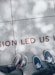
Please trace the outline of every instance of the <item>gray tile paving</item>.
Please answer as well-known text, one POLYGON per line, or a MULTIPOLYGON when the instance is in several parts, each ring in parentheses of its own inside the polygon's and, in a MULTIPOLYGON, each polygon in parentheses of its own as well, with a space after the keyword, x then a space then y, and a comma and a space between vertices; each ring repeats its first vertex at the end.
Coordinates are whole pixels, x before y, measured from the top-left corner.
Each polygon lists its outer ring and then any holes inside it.
POLYGON ((54 1, 52 0, 22 0, 24 1, 20 0, 12 0, 12 9, 13 19, 16 20, 30 18, 37 17, 41 17, 50 16, 54 16, 55 15, 54 10, 54 1))
POLYGON ((35 55, 39 56, 42 60, 44 59, 42 53, 42 52, 44 49, 48 49, 53 55, 54 58, 55 56, 55 42, 53 38, 53 35, 55 35, 55 0, 0 0, 0 44, 2 40, 3 41, 12 40, 17 40, 18 42, 17 46, 8 46, 10 47, 4 46, 0 47, 0 65, 4 65, 11 64, 13 60, 15 53, 16 51, 16 53, 20 53, 24 54, 28 56, 28 62, 27 66, 26 66, 24 71, 24 75, 32 75, 32 73, 36 71, 33 65, 32 60, 33 55, 35 55), (26 37, 27 38, 35 38, 35 43, 29 44, 21 44, 21 40, 25 42, 26 37), (44 39, 41 37, 43 37, 43 35, 45 39, 46 37, 44 36, 48 36, 49 36, 49 40, 48 43, 46 39, 45 40, 43 43, 41 43, 39 38, 44 39))
POLYGON ((8 23, 7 22, 3 23, 0 23, 0 65, 2 65, 6 64, 4 65, 11 64, 12 60, 12 58, 15 56, 13 56, 15 53, 15 46, 16 45, 12 46, 11 40, 13 40, 13 33, 12 29, 13 31, 12 24, 13 23, 9 22, 8 23), (7 43, 5 42, 8 41, 7 43), (9 43, 10 40, 10 45, 9 43), (10 60, 10 58, 11 58, 11 59, 10 60))
POLYGON ((7 21, 11 21, 11 11, 10 0, 0 0, 0 22, 7 21))

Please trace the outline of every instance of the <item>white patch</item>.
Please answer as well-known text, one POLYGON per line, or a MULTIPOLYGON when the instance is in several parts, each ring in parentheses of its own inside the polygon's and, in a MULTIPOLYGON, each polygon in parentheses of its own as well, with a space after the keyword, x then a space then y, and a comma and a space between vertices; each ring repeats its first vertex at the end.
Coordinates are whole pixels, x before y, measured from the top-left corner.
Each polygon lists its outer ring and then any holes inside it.
POLYGON ((4 73, 0 72, 0 75, 6 75, 4 73))

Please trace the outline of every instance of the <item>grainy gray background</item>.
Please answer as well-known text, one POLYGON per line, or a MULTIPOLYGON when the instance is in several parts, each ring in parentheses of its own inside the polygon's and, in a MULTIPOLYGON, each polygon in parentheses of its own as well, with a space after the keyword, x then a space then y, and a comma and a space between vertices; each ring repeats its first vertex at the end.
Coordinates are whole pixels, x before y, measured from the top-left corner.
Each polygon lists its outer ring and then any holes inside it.
POLYGON ((47 35, 51 36, 55 34, 55 0, 0 0, 0 41, 12 40, 16 40, 18 41, 18 45, 16 46, 12 46, 8 47, 4 46, 5 47, 0 47, 0 65, 6 64, 10 64, 12 63, 11 59, 12 60, 15 54, 15 52, 17 53, 21 53, 27 55, 28 57, 28 63, 24 72, 24 75, 30 75, 34 72, 32 71, 35 71, 34 67, 32 63, 32 56, 35 55, 39 56, 42 60, 43 58, 42 52, 44 49, 48 49, 55 57, 55 41, 52 40, 52 39, 48 42, 40 43, 38 40, 36 43, 29 45, 22 45, 19 43, 21 39, 26 39, 24 38, 32 37, 36 38, 40 36, 44 36, 47 35))

